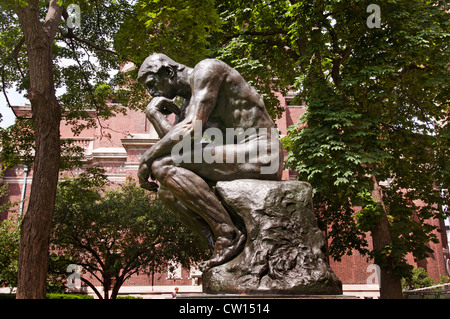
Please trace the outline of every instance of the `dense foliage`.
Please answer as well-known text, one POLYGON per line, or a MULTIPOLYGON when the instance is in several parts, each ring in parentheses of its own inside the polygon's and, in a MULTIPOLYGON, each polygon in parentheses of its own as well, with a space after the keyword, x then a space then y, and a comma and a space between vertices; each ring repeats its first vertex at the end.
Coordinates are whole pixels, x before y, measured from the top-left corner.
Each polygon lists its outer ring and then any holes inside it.
POLYGON ((20 235, 20 230, 18 220, 19 219, 11 217, 0 222, 0 284, 9 286, 11 289, 17 285, 17 271, 18 254, 20 235))
POLYGON ((390 255, 393 259, 393 271, 400 276, 406 272, 405 254, 411 251, 417 259, 425 258, 430 251, 426 243, 437 238, 427 220, 431 218, 443 218, 442 206, 448 203, 448 193, 440 191, 447 189, 449 179, 448 72, 449 50, 448 15, 437 1, 378 1, 381 11, 381 27, 369 29, 366 23, 368 2, 356 1, 350 5, 329 1, 320 6, 308 6, 305 2, 297 5, 302 8, 293 17, 310 23, 295 31, 297 37, 307 34, 311 42, 309 56, 310 62, 296 86, 300 91, 298 95, 306 101, 307 111, 300 124, 291 128, 285 141, 289 150, 288 165, 299 172, 299 177, 312 183, 316 190, 315 200, 323 205, 320 217, 331 227, 330 235, 333 240, 330 253, 337 259, 352 248, 366 249, 364 233, 374 230, 383 214, 387 215, 391 228, 392 244, 372 254, 380 265, 387 266, 383 256, 390 255), (375 185, 384 182, 382 201, 374 201, 372 194, 375 185), (355 215, 355 206, 361 206, 361 210, 355 215))
MULTIPOLYGON (((274 79, 288 85, 296 94, 297 102, 304 101, 308 107, 301 121, 289 129, 283 145, 289 150, 287 166, 298 172, 298 178, 310 182, 314 188, 314 196, 320 224, 332 241, 329 250, 331 256, 338 260, 355 249, 364 254, 369 253, 386 273, 393 274, 398 278, 407 275, 411 269, 404 256, 410 251, 416 259, 423 259, 431 252, 427 245, 429 241, 438 241, 435 230, 427 221, 432 218, 444 218, 442 207, 448 204, 449 166, 449 68, 449 18, 445 1, 377 1, 378 13, 368 9, 372 1, 216 1, 227 32, 224 44, 219 50, 232 63, 265 67, 274 79), (366 236, 369 232, 374 240, 374 249, 370 252, 366 236)), ((397 279, 397 298, 400 285, 397 279)), ((266 86, 271 86, 270 80, 266 80, 266 86)))
POLYGON ((114 188, 109 187, 106 178, 99 169, 89 169, 77 178, 61 181, 58 188, 51 243, 52 252, 60 257, 53 259, 53 265, 60 265, 63 274, 70 263, 81 266, 82 281, 86 283, 102 298, 115 298, 122 284, 135 273, 150 273, 168 269, 176 264, 180 264, 186 267, 207 257, 207 250, 198 244, 199 240, 188 230, 179 223, 174 215, 166 210, 159 200, 151 197, 131 180, 114 188), (104 287, 104 297, 97 291, 92 281, 95 277, 104 287), (107 293, 112 290, 111 296, 107 293))

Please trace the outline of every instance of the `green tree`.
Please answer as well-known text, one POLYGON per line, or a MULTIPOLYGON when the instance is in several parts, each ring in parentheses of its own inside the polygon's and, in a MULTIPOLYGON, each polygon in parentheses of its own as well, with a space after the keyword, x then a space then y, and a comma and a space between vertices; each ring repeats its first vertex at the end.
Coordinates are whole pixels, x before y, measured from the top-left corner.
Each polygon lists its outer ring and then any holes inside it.
MULTIPOLYGON (((426 243, 439 240, 433 232, 435 228, 427 223, 427 219, 444 217, 438 206, 448 203, 448 193, 441 197, 440 188, 448 188, 449 141, 448 136, 448 15, 438 1, 412 1, 379 2, 382 18, 381 28, 369 29, 365 24, 367 2, 361 1, 349 6, 324 2, 322 6, 308 8, 306 4, 299 5, 310 16, 311 61, 306 74, 298 83, 308 107, 302 122, 307 125, 292 127, 285 143, 290 150, 288 164, 299 172, 299 177, 311 182, 315 187, 316 199, 327 207, 320 212, 327 225, 333 225, 330 234, 333 239, 331 250, 337 257, 353 246, 365 250, 364 232, 370 232, 374 244, 370 255, 381 268, 381 298, 402 298, 400 280, 412 269, 406 262, 406 254, 411 251, 416 259, 424 259, 430 251, 426 243), (355 214, 354 206, 361 206, 362 210, 355 214)), ((306 15, 298 14, 297 19, 306 19, 306 15)))
MULTIPOLYGON (((54 204, 54 196, 58 175, 60 153, 59 136, 59 126, 61 115, 61 109, 55 95, 53 67, 52 45, 62 13, 62 7, 58 6, 55 1, 50 1, 44 23, 41 23, 39 11, 39 1, 31 1, 27 3, 15 1, 7 1, 1 5, 2 16, 1 21, 7 23, 1 28, 8 31, 2 33, 2 38, 9 36, 8 27, 14 34, 14 49, 7 45, 7 55, 13 54, 11 65, 18 60, 19 52, 25 45, 27 52, 27 63, 29 71, 24 75, 27 79, 28 97, 32 106, 35 135, 36 153, 34 169, 34 175, 27 213, 22 222, 21 238, 19 252, 19 261, 18 298, 45 298, 45 281, 47 262, 48 238, 54 204), (17 16, 19 20, 13 21, 17 16)), ((6 82, 6 63, 3 63, 2 81, 6 82)))
MULTIPOLYGON (((6 90, 15 85, 31 102, 31 118, 17 118, 28 122, 19 124, 13 129, 20 144, 20 149, 6 137, 1 140, 6 150, 14 150, 15 154, 7 154, 2 158, 7 158, 11 165, 20 161, 32 162, 33 178, 28 208, 22 224, 22 236, 19 260, 18 298, 45 298, 45 284, 47 265, 48 239, 55 202, 58 174, 60 168, 61 146, 59 127, 62 116, 72 127, 76 135, 86 127, 99 126, 103 138, 109 138, 108 127, 103 124, 103 120, 120 113, 126 113, 126 106, 133 108, 144 108, 150 100, 144 89, 135 83, 137 69, 128 73, 119 73, 111 80, 111 71, 117 71, 120 65, 130 61, 139 66, 143 59, 154 50, 163 51, 172 46, 171 52, 179 52, 178 56, 199 58, 205 54, 208 32, 204 27, 210 25, 212 31, 220 20, 214 15, 212 2, 175 2, 110 0, 94 1, 66 1, 60 0, 42 1, 34 0, 24 1, 9 0, 0 2, 0 64, 1 88, 9 104, 6 90), (74 3, 80 10, 67 10, 74 3), (195 44, 186 55, 187 44, 195 44), (56 95, 57 88, 64 89, 62 94, 56 95), (28 151, 35 150, 24 154, 22 146, 28 151)), ((3 132, 3 137, 8 136, 8 132, 3 132)), ((67 157, 75 157, 69 152, 67 157)))
MULTIPOLYGON (((31 104, 31 124, 34 136, 33 178, 28 208, 22 223, 19 260, 18 298, 45 298, 45 288, 48 248, 48 240, 54 207, 61 153, 60 132, 60 122, 63 112, 68 120, 85 115, 82 109, 88 105, 97 107, 95 119, 110 116, 118 110, 113 107, 106 107, 105 80, 107 76, 106 70, 118 65, 120 59, 108 49, 108 42, 121 15, 114 8, 127 8, 127 1, 98 1, 93 4, 86 1, 78 3, 83 11, 83 21, 78 28, 83 32, 83 37, 77 37, 73 31, 76 27, 67 25, 65 21, 71 19, 66 9, 69 1, 14 1, 1 1, 0 28, 0 65, 1 85, 3 93, 13 85, 24 91, 31 104), (74 64, 62 66, 58 62, 66 58, 72 59, 74 64), (57 87, 66 87, 66 92, 62 96, 56 97, 57 87), (91 62, 94 55, 100 62, 94 66, 91 62), (80 54, 81 49, 92 59, 87 59, 80 54)), ((92 124, 91 119, 81 127, 92 124)), ((29 124, 23 128, 30 129, 29 124)))
MULTIPOLYGON (((15 212, 16 203, 11 203, 8 197, 9 193, 9 185, 3 182, 0 187, 0 284, 10 285, 11 289, 17 285, 17 274, 18 270, 17 265, 20 234, 20 220, 15 212)), ((4 172, 3 169, 0 173, 0 180, 2 180, 4 172)))
POLYGON ((122 102, 133 108, 144 110, 151 99, 144 86, 136 81, 139 67, 149 54, 160 52, 166 54, 176 61, 192 67, 201 60, 212 56, 211 42, 213 41, 213 34, 220 33, 221 20, 216 11, 213 0, 147 0, 145 1, 136 1, 132 7, 130 15, 124 20, 113 41, 114 49, 122 56, 127 57, 128 61, 133 61, 135 67, 127 72, 119 72, 115 80, 116 85, 127 89, 123 97, 122 102))
POLYGON ((136 1, 131 15, 124 22, 114 40, 114 46, 117 51, 128 57, 133 57, 132 61, 138 62, 138 67, 150 53, 163 52, 178 62, 188 65, 194 65, 211 54, 210 48, 211 34, 215 32, 220 32, 221 20, 215 9, 214 1, 210 0, 147 0, 145 1, 136 1))
POLYGON ((17 279, 18 269, 17 265, 18 259, 18 253, 20 234, 20 229, 19 224, 17 218, 11 217, 0 222, 0 283, 10 286, 11 289, 17 286, 17 279))
POLYGON ((138 272, 145 273, 155 272, 171 267, 171 263, 179 263, 186 267, 207 257, 208 247, 197 246, 198 239, 177 221, 175 216, 166 210, 157 198, 149 197, 148 193, 130 180, 116 188, 105 190, 109 186, 106 178, 98 169, 88 169, 87 173, 82 173, 78 178, 61 181, 58 189, 51 241, 52 251, 60 257, 58 261, 64 272, 69 264, 76 264, 81 267, 82 272, 98 280, 103 286, 104 295, 98 291, 85 275, 81 275, 81 280, 91 287, 100 298, 115 299, 123 283, 132 275, 138 272))
POLYGON ((407 290, 411 290, 428 287, 434 286, 438 284, 438 283, 433 280, 433 279, 429 277, 429 275, 424 268, 418 267, 420 268, 414 268, 412 272, 412 275, 402 280, 402 285, 403 289, 407 290))
MULTIPOLYGON (((374 248, 369 254, 381 268, 381 298, 401 298, 400 278, 411 271, 405 260, 406 252, 412 252, 417 260, 426 257, 429 252, 426 243, 437 240, 433 232, 435 228, 426 223, 427 219, 444 217, 438 206, 448 203, 448 192, 441 193, 439 189, 447 189, 449 178, 448 75, 448 15, 445 1, 377 1, 381 14, 380 27, 372 28, 373 12, 367 10, 372 1, 250 1, 216 1, 219 13, 224 22, 223 29, 227 42, 220 38, 217 43, 218 53, 223 52, 230 61, 238 66, 248 60, 253 65, 264 66, 272 77, 290 85, 290 89, 297 92, 297 100, 306 102, 307 110, 301 122, 291 128, 283 144, 289 149, 288 166, 297 171, 299 178, 313 184, 320 226, 329 231, 331 256, 337 260, 354 249, 364 253, 369 253, 365 233, 371 232, 374 248), (359 212, 355 212, 355 206, 363 207, 359 212), (426 203, 418 207, 417 200, 426 203)), ((264 79, 266 87, 271 87, 270 79, 264 79)))

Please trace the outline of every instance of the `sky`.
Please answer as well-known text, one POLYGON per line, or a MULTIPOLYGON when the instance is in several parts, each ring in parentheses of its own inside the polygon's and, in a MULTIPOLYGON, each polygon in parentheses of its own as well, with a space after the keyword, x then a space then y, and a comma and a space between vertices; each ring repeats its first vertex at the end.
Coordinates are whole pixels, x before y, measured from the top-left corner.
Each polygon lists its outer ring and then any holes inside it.
MULTIPOLYGON (((10 125, 14 124, 15 118, 14 114, 9 107, 5 97, 2 91, 0 89, 0 114, 2 114, 2 119, 0 122, 0 127, 3 128, 9 127, 10 125)), ((22 95, 24 94, 17 92, 14 88, 7 90, 8 98, 11 104, 15 106, 23 106, 31 102, 22 95)), ((57 88, 56 93, 57 97, 65 92, 65 88, 57 88)), ((66 66, 70 65, 72 62, 68 59, 63 59, 63 65, 66 66)), ((112 78, 119 70, 112 70, 108 72, 112 78)), ((91 62, 95 63, 96 61, 95 57, 90 57, 91 62)))
MULTIPOLYGON (((8 127, 13 124, 14 124, 15 118, 14 114, 8 105, 5 97, 3 93, 0 93, 0 114, 2 114, 2 119, 0 123, 0 127, 4 128, 8 127)), ((29 100, 25 98, 22 94, 18 92, 14 89, 9 89, 11 90, 7 90, 8 98, 12 106, 13 105, 21 105, 30 104, 29 100)))

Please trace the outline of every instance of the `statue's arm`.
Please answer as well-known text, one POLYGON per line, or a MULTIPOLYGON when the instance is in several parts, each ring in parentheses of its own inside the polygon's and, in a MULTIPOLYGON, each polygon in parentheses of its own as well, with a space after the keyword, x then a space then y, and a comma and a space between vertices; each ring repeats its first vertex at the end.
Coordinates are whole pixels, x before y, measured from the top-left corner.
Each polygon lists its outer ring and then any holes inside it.
POLYGON ((158 134, 159 138, 162 138, 172 129, 173 125, 165 116, 172 113, 179 115, 180 114, 180 110, 176 104, 170 99, 163 97, 154 97, 148 105, 146 109, 145 113, 148 119, 152 124, 158 134))
POLYGON ((200 62, 193 70, 192 94, 189 105, 186 110, 185 118, 180 122, 172 127, 169 132, 156 143, 145 153, 141 159, 141 166, 146 165, 149 172, 152 162, 156 159, 170 154, 175 144, 179 142, 184 138, 192 138, 194 134, 194 129, 196 125, 202 125, 197 127, 203 129, 208 119, 216 104, 220 87, 225 76, 223 68, 220 64, 214 63, 214 61, 209 60, 204 63, 200 62))

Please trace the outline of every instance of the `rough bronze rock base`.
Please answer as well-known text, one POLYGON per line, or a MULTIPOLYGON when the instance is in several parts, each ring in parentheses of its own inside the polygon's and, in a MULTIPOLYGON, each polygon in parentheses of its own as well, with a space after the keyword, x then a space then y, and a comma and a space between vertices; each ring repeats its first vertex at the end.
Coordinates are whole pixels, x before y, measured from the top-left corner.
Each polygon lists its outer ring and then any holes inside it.
POLYGON ((342 294, 342 284, 329 266, 322 251, 324 247, 324 236, 317 226, 312 205, 312 189, 309 183, 296 181, 274 181, 252 180, 247 179, 216 183, 216 192, 232 215, 235 222, 241 229, 245 229, 247 236, 247 240, 243 251, 232 260, 222 265, 214 267, 203 273, 203 292, 209 294, 238 294, 242 293, 256 295, 337 295, 342 294))

